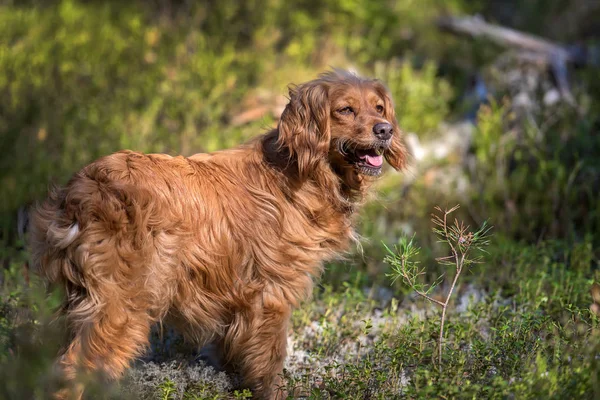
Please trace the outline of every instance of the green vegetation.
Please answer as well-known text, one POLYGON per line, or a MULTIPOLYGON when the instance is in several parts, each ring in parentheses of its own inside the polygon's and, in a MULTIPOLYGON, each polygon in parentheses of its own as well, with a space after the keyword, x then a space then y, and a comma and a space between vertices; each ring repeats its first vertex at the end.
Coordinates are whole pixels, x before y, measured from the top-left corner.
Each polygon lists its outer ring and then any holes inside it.
MULTIPOLYGON (((44 399, 59 382, 50 367, 62 339, 61 321, 51 322, 60 294, 48 294, 27 263, 28 252, 18 228, 18 211, 43 197, 50 182, 64 184, 76 170, 99 156, 124 148, 142 151, 190 154, 232 146, 274 126, 289 83, 304 82, 330 66, 349 68, 383 79, 395 97, 397 114, 415 152, 410 169, 402 174, 388 171, 358 218, 358 231, 364 239, 347 260, 330 264, 312 299, 295 312, 285 381, 290 394, 311 398, 600 398, 600 331, 598 316, 590 311, 592 283, 600 281, 600 91, 597 67, 571 69, 569 83, 578 107, 550 99, 556 83, 542 66, 505 61, 503 50, 484 41, 452 37, 434 27, 437 16, 480 13, 489 19, 566 43, 580 42, 597 49, 599 7, 583 0, 513 1, 503 2, 454 0, 371 1, 367 0, 204 2, 164 0, 151 2, 0 0, 0 331, 0 399, 44 399), (454 255, 431 229, 430 213, 460 203, 455 217, 471 226, 494 225, 494 234, 478 262, 462 266, 450 297, 452 279, 438 280, 449 269, 435 261, 454 255), (488 99, 474 100, 469 84, 475 75, 485 81, 488 99), (443 309, 418 295, 418 291, 446 305, 443 309), (396 277, 407 271, 409 287, 396 277), (238 119, 249 110, 253 118, 238 119), (443 322, 443 346, 438 345, 443 322), (476 123, 465 123, 465 113, 476 123)), ((101 398, 195 399, 250 399, 251 392, 233 389, 235 378, 207 367, 176 336, 156 337, 151 355, 135 365, 121 384, 109 387, 90 376, 90 392, 101 398)))
POLYGON ((438 371, 436 348, 440 327, 439 313, 413 296, 409 296, 399 303, 394 299, 387 303, 373 293, 366 294, 358 287, 350 285, 340 293, 327 289, 317 297, 317 301, 296 313, 294 334, 298 341, 296 347, 310 353, 309 367, 291 380, 298 385, 311 388, 313 398, 362 398, 366 395, 376 398, 458 398, 592 398, 599 388, 597 355, 600 344, 597 333, 598 318, 590 314, 588 291, 590 282, 585 273, 569 271, 565 263, 553 261, 555 248, 511 244, 490 249, 492 261, 473 268, 474 274, 485 274, 479 279, 473 279, 459 299, 454 302, 446 322, 447 334, 443 349, 444 369, 438 371), (490 277, 494 270, 508 266, 513 277, 502 282, 490 277), (308 326, 313 332, 306 333, 308 326))

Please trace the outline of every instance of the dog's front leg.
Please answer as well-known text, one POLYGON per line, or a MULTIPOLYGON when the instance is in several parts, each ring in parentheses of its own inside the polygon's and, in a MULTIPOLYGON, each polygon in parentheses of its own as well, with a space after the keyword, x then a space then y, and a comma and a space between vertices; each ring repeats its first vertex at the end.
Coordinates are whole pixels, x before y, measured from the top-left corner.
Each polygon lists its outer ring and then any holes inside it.
POLYGON ((274 302, 268 305, 265 301, 261 306, 254 306, 251 312, 244 310, 237 314, 226 335, 224 343, 226 359, 234 364, 241 375, 244 387, 251 388, 255 397, 261 399, 284 399, 288 396, 282 385, 281 375, 286 354, 287 332, 291 310, 289 306, 274 302))

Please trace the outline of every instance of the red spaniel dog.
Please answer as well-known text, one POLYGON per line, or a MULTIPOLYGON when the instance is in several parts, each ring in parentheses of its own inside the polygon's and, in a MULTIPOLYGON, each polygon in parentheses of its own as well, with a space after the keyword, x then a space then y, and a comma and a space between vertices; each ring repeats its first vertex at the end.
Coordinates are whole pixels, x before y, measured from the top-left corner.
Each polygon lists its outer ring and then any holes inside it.
MULTIPOLYGON (((225 362, 240 372, 244 382, 259 398, 276 398, 286 351, 286 340, 291 310, 310 294, 314 279, 320 275, 323 263, 346 250, 353 237, 352 217, 371 183, 381 172, 384 157, 395 170, 404 167, 405 151, 389 93, 381 83, 336 70, 290 89, 290 99, 276 129, 238 148, 207 154, 179 157, 123 151, 99 159, 78 172, 63 189, 52 191, 47 200, 32 212, 31 234, 34 263, 50 283, 62 287, 66 293, 64 309, 72 339, 58 362, 67 379, 74 380, 78 370, 97 371, 114 380, 120 376, 133 358, 146 350, 151 324, 165 320, 179 328, 187 337, 200 343, 212 341, 219 347, 225 362)), ((81 397, 83 388, 76 386, 59 393, 57 397, 81 397)))

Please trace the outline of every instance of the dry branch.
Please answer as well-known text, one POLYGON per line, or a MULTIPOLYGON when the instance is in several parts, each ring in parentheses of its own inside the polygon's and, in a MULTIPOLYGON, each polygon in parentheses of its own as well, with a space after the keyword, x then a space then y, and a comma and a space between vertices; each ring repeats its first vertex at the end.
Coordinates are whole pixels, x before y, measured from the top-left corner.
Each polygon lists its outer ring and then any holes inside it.
POLYGON ((488 23, 480 17, 475 16, 471 17, 443 17, 438 22, 438 26, 443 29, 458 34, 464 34, 476 37, 484 37, 501 45, 507 47, 515 47, 536 53, 540 53, 550 58, 556 57, 568 62, 573 62, 574 58, 567 49, 557 44, 537 36, 525 33, 512 29, 488 23))
POLYGON ((567 48, 540 37, 486 22, 481 17, 475 16, 469 17, 443 17, 438 20, 438 26, 442 29, 457 34, 468 35, 474 37, 484 37, 502 46, 519 49, 537 60, 541 60, 549 67, 557 82, 558 87, 564 99, 570 104, 577 107, 568 82, 567 63, 588 64, 589 59, 580 56, 580 49, 574 48, 567 48))

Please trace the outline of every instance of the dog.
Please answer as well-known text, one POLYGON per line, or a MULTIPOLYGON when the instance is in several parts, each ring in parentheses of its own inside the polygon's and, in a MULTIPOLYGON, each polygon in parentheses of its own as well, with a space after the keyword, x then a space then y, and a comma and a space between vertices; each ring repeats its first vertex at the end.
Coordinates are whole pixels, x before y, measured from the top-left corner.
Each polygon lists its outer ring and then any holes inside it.
POLYGON ((369 188, 382 171, 384 158, 397 171, 404 167, 407 156, 390 93, 380 81, 337 70, 322 74, 315 80, 289 88, 289 99, 276 128, 236 148, 188 157, 121 151, 99 159, 76 173, 64 188, 52 189, 47 199, 32 210, 30 232, 33 265, 51 286, 61 287, 65 294, 63 313, 69 328, 69 344, 56 362, 66 379, 73 384, 56 394, 57 398, 82 397, 83 387, 74 383, 80 371, 97 372, 109 379, 118 379, 134 358, 146 351, 151 325, 163 321, 172 324, 190 339, 198 343, 215 342, 226 363, 239 373, 243 382, 259 399, 281 398, 280 388, 291 311, 309 296, 324 263, 345 253, 356 236, 351 223, 369 188))

